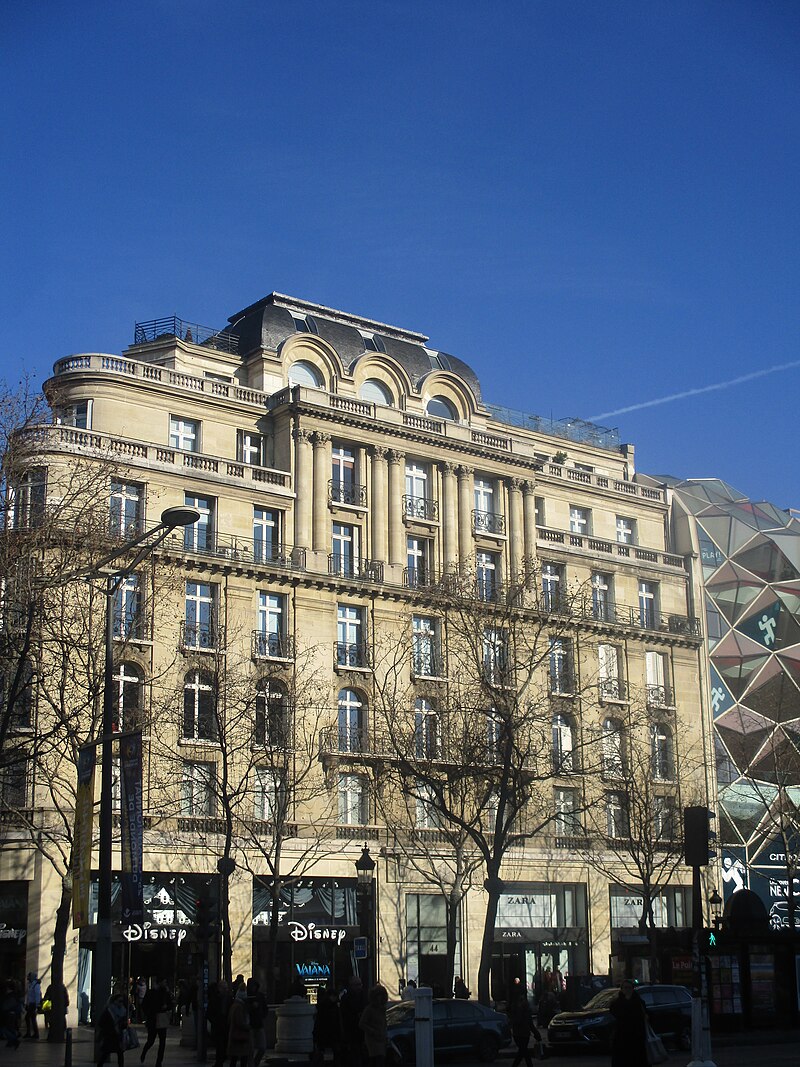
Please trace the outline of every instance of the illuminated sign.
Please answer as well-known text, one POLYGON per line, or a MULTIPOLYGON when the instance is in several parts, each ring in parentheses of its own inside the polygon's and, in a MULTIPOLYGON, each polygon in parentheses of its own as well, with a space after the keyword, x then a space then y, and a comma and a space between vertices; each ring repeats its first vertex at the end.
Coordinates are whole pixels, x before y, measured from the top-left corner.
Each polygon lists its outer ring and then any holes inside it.
POLYGON ((346 930, 340 928, 326 927, 319 927, 313 922, 305 924, 291 920, 288 924, 290 931, 290 935, 294 941, 319 940, 333 941, 340 946, 346 935, 346 930))
POLYGON ((128 942, 149 941, 167 941, 176 942, 179 946, 186 937, 186 930, 173 927, 163 927, 154 926, 147 921, 142 924, 131 924, 122 929, 122 935, 128 942))

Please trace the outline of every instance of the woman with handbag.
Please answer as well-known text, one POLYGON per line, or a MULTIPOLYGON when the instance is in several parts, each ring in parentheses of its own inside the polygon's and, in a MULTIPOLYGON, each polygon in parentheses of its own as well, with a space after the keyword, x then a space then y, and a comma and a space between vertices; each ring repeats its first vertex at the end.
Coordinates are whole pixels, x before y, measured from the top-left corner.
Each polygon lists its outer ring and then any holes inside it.
POLYGON ((116 1053, 117 1067, 124 1067, 124 1051, 132 1045, 127 1037, 128 1025, 128 1011, 127 998, 121 989, 115 988, 99 1017, 97 1040, 97 1066, 102 1067, 110 1053, 116 1053))
POLYGON ((161 979, 156 986, 148 989, 141 1000, 141 1008, 147 1028, 147 1040, 141 1052, 140 1062, 144 1063, 146 1055, 155 1042, 157 1035, 159 1043, 155 1067, 162 1067, 164 1056, 167 1029, 173 1005, 173 1001, 165 979, 161 979))

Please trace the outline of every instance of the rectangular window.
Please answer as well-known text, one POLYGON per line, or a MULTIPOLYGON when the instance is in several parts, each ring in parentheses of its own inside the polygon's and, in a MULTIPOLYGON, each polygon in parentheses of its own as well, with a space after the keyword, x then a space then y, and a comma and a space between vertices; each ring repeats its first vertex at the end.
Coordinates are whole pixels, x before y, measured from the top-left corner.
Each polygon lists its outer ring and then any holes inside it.
POLYGON ((627 812, 624 794, 617 792, 608 792, 605 796, 607 828, 607 837, 614 839, 625 839, 628 835, 628 823, 627 812))
POLYGON ((658 625, 658 583, 639 580, 639 621, 641 626, 646 629, 656 629, 658 625))
POLYGON ((577 535, 587 536, 591 534, 591 510, 586 508, 577 506, 570 506, 570 532, 577 535))
POLYGON ((143 637, 143 630, 144 618, 139 575, 135 574, 128 574, 121 578, 118 586, 114 594, 113 607, 113 631, 114 637, 122 639, 139 638, 143 637))
POLYGON ((634 544, 636 539, 636 521, 631 518, 623 516, 616 516, 616 539, 619 544, 634 544))
POLYGON ((280 548, 281 514, 278 510, 254 506, 253 521, 253 543, 254 561, 259 562, 272 562, 280 557, 280 548))
POLYGON ((285 785, 282 773, 274 769, 260 766, 255 768, 254 799, 254 817, 258 820, 274 823, 282 822, 285 817, 286 795, 285 785))
POLYGON ((494 481, 484 478, 476 477, 474 481, 474 504, 475 510, 484 514, 494 515, 495 511, 494 488, 494 481))
POLYGON ((110 499, 110 531, 113 536, 128 537, 143 531, 143 514, 144 488, 141 484, 112 481, 110 499))
POLYGON ((418 615, 412 615, 412 671, 415 676, 432 677, 441 677, 441 671, 438 636, 438 620, 434 617, 418 615))
POLYGON ((555 788, 554 793, 555 821, 555 832, 560 837, 573 837, 579 835, 582 831, 581 823, 578 813, 578 800, 576 790, 571 788, 555 788))
POLYGON ((0 802, 5 809, 21 809, 27 807, 28 797, 28 761, 20 750, 3 753, 8 761, 4 767, 0 768, 0 802))
POLYGON ((215 615, 216 587, 208 582, 186 581, 185 606, 184 647, 200 650, 216 648, 217 642, 215 615))
POLYGON ((368 796, 366 779, 359 775, 349 774, 340 774, 338 781, 338 822, 343 825, 366 825, 368 821, 368 796))
POLYGON ((349 667, 366 667, 368 663, 367 651, 364 635, 364 613, 362 608, 344 604, 337 604, 337 640, 336 661, 338 666, 349 667))
POLYGON ((265 460, 265 440, 262 434, 254 431, 239 429, 237 433, 237 461, 244 464, 254 466, 264 466, 265 460))
POLYGON ((494 709, 490 709, 486 714, 487 742, 487 760, 489 764, 495 764, 500 761, 501 757, 503 740, 503 720, 501 714, 494 709))
POLYGON ((12 524, 15 529, 26 529, 35 527, 41 524, 45 516, 46 508, 47 469, 43 467, 35 467, 26 471, 18 481, 14 484, 12 492, 12 524))
POLYGON ((668 842, 678 841, 680 837, 676 808, 674 798, 667 796, 654 796, 653 801, 653 833, 656 840, 668 842))
POLYGON ((185 505, 196 509, 200 514, 198 521, 184 528, 184 546, 188 551, 203 552, 213 552, 215 548, 215 531, 214 527, 215 499, 205 496, 201 496, 185 492, 185 505))
POLYGON ((483 640, 483 656, 484 678, 491 685, 505 685, 508 681, 508 634, 501 629, 493 627, 484 627, 483 640))
POLYGON ((546 521, 545 498, 536 496, 534 497, 535 511, 535 523, 537 527, 546 527, 546 521))
POLYGON ((355 526, 334 522, 333 529, 331 564, 331 573, 338 576, 353 577, 359 573, 359 553, 358 549, 359 537, 359 530, 355 526))
POLYGON ((289 658, 286 638, 286 599, 284 595, 259 590, 258 597, 258 608, 255 652, 257 656, 272 658, 289 658))
POLYGON ((601 701, 620 701, 625 699, 625 689, 621 674, 621 653, 619 647, 609 644, 599 644, 598 649, 598 665, 599 693, 601 701))
POLYGON ((56 407, 56 420, 57 424, 75 428, 84 429, 90 428, 91 401, 87 400, 81 400, 67 405, 56 407))
POLYGON ((672 707, 672 697, 668 681, 668 662, 665 654, 653 651, 645 651, 647 704, 652 707, 672 707))
POLYGON ((493 553, 478 550, 476 554, 476 591, 478 599, 484 601, 492 601, 496 599, 499 591, 497 572, 497 556, 493 553))
POLYGON ((591 578, 592 600, 592 614, 594 619, 605 621, 614 621, 615 616, 614 612, 612 591, 613 587, 613 580, 612 575, 600 572, 593 572, 591 578))
POLYGON ((204 741, 217 741, 219 737, 217 714, 215 680, 211 674, 200 670, 191 670, 184 679, 184 699, 183 738, 204 741))
POLYGON ((609 717, 604 720, 602 725, 601 742, 602 773, 607 778, 620 778, 624 773, 625 769, 624 754, 624 733, 622 724, 619 720, 609 717))
POLYGON ((424 698, 418 698, 415 702, 415 750, 417 759, 435 759, 439 757, 439 726, 437 714, 432 704, 424 698))
POLYGON ((571 649, 568 641, 560 638, 551 638, 549 644, 549 678, 550 692, 554 694, 570 694, 573 690, 573 679, 571 649))
POLYGON ((184 762, 183 767, 181 801, 181 815, 191 817, 208 817, 213 815, 215 810, 215 795, 214 791, 215 773, 215 764, 206 762, 184 762))
POLYGON ((407 537, 407 560, 406 579, 408 588, 417 588, 429 585, 431 580, 430 564, 431 544, 428 539, 415 537, 407 537))
POLYGON ((254 745, 272 748, 286 748, 291 739, 291 727, 285 692, 277 683, 267 680, 260 685, 256 692, 254 734, 254 745))
POLYGON ((353 449, 340 445, 333 445, 332 453, 331 499, 335 502, 353 505, 363 504, 356 476, 356 459, 353 449))
POLYGON ((431 785, 417 781, 415 793, 415 820, 417 829, 437 829, 440 825, 440 814, 433 801, 433 791, 431 785))
POLYGON ((564 570, 561 565, 544 562, 542 566, 542 583, 543 607, 545 611, 557 613, 563 610, 564 602, 564 593, 563 589, 564 570))
POLYGON ((428 472, 427 467, 415 461, 410 461, 406 463, 405 472, 405 490, 407 497, 419 500, 423 500, 427 499, 429 495, 428 486, 428 472))
POLYGON ((199 422, 178 416, 170 415, 170 447, 189 452, 199 452, 200 436, 200 426, 199 422))

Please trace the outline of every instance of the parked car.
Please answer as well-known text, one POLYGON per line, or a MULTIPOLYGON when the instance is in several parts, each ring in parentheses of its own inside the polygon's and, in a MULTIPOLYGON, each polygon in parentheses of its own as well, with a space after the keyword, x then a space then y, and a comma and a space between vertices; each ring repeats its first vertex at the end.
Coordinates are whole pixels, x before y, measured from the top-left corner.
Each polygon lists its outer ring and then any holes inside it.
MULTIPOLYGON (((473 1001, 442 999, 433 999, 433 1028, 434 1054, 471 1052, 484 1063, 493 1061, 501 1049, 511 1044, 510 1026, 507 1016, 473 1001)), ((390 1049, 396 1062, 406 1064, 415 1062, 415 1007, 413 1001, 390 1005, 387 1011, 387 1029, 390 1049)))
MULTIPOLYGON (((589 1046, 606 1049, 610 1046, 614 1023, 609 1006, 619 993, 619 987, 613 987, 598 993, 579 1011, 561 1012, 553 1017, 548 1027, 548 1041, 554 1046, 589 1046)), ((643 984, 636 987, 636 991, 643 1001, 653 1030, 666 1042, 685 1050, 691 1048, 691 994, 684 986, 643 984)))

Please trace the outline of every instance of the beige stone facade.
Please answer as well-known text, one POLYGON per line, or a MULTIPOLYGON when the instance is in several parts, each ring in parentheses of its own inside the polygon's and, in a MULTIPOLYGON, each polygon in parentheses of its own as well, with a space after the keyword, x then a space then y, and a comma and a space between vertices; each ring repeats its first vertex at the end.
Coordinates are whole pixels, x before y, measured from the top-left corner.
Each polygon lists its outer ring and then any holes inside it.
MULTIPOLYGON (((116 932, 115 966, 142 973, 196 974, 200 945, 193 942, 190 908, 175 902, 185 876, 214 879, 225 833, 219 801, 205 795, 208 774, 220 776, 225 745, 233 777, 248 776, 232 850, 238 866, 230 882, 234 974, 259 972, 263 921, 253 878, 270 879, 265 856, 270 832, 269 761, 258 772, 270 697, 259 703, 259 684, 270 682, 305 711, 307 780, 282 849, 281 874, 298 877, 312 909, 344 893, 319 924, 345 928, 339 952, 316 959, 282 932, 278 965, 283 986, 313 964, 344 981, 357 928, 354 864, 366 842, 376 863, 378 952, 374 971, 394 994, 405 976, 438 982, 442 932, 435 887, 421 879, 398 848, 398 827, 384 824, 370 794, 379 738, 373 678, 387 644, 414 650, 413 619, 436 617, 430 590, 448 574, 469 572, 478 581, 477 599, 494 596, 526 572, 532 577, 529 610, 552 611, 569 602, 570 671, 575 679, 564 727, 602 748, 604 724, 639 700, 663 733, 654 739, 665 796, 713 796, 703 678, 703 648, 690 586, 691 561, 670 549, 667 493, 635 479, 634 449, 586 423, 555 424, 486 407, 475 374, 459 360, 431 349, 422 335, 273 294, 231 318, 230 332, 205 338, 174 323, 142 325, 135 344, 120 355, 84 353, 59 360, 47 388, 55 423, 37 436, 36 464, 45 469, 95 460, 107 481, 112 513, 128 532, 155 524, 163 508, 190 503, 203 513, 198 528, 171 536, 142 577, 129 609, 143 618, 140 629, 120 634, 119 659, 130 665, 145 728, 145 872, 171 899, 163 929, 187 927, 182 942, 131 943, 116 932), (226 740, 204 735, 205 678, 223 678, 240 717, 226 740), (693 780, 675 782, 681 754, 692 752, 693 780)), ((579 813, 566 834, 559 821, 507 853, 496 939, 496 985, 516 970, 606 973, 637 904, 586 861, 579 813)), ((34 849, 0 852, 3 880, 28 886, 26 969, 47 973, 57 881, 34 849)), ((481 876, 459 911, 458 968, 474 990, 486 906, 481 876)), ((403 667, 403 685, 435 704, 436 685, 447 687, 446 634, 434 625, 424 647, 444 665, 438 670, 403 667)), ((688 873, 680 866, 659 904, 660 925, 688 926, 688 873)), ((551 785, 604 805, 609 781, 585 781, 577 771, 551 785)), ((67 974, 72 990, 93 943, 89 928, 70 939, 67 974)), ((436 849, 436 830, 422 825, 416 832, 436 849)), ((36 779, 34 805, 45 803, 36 779)))

